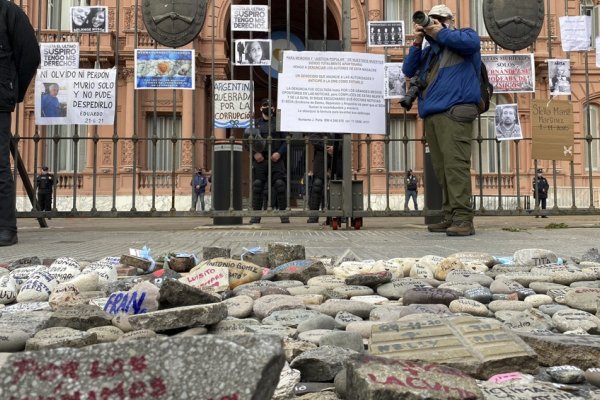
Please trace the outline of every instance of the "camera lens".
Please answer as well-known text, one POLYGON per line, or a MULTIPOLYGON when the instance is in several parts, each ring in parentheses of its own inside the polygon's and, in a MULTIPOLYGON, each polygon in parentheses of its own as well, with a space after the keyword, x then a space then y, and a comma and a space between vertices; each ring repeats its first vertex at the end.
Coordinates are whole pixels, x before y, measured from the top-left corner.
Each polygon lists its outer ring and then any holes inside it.
POLYGON ((418 25, 425 27, 429 25, 431 22, 430 18, 422 11, 418 11, 413 14, 413 22, 418 25))

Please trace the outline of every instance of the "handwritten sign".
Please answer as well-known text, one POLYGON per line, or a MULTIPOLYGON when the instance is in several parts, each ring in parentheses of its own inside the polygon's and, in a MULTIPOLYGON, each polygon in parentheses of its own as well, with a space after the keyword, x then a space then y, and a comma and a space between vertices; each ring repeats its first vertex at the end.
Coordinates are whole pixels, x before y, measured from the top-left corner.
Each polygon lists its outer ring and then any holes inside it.
POLYGON ((40 43, 41 63, 40 68, 45 69, 52 68, 79 69, 79 42, 69 42, 67 43, 40 43))
POLYGON ((566 100, 533 100, 531 109, 532 131, 532 159, 547 160, 572 160, 574 151, 573 112, 572 103, 566 100))
POLYGON ((264 5, 235 5, 231 4, 231 31, 262 31, 267 32, 269 29, 269 13, 268 6, 264 5))
POLYGON ((91 125, 112 125, 114 121, 115 109, 116 69, 38 69, 35 84, 35 117, 37 125, 57 125, 68 124, 91 125))
POLYGON ((252 118, 252 105, 254 101, 253 81, 237 80, 231 80, 227 81, 215 81, 214 88, 214 128, 245 128, 250 126, 250 122, 252 118))
POLYGON ((227 290, 229 287, 229 272, 228 268, 222 267, 216 267, 209 265, 204 265, 178 280, 181 282, 197 288, 211 287, 218 291, 227 290))
POLYGON ((592 24, 590 16, 560 16, 559 20, 561 39, 561 44, 563 51, 567 52, 574 51, 588 51, 591 46, 591 40, 592 24))
POLYGON ((495 93, 535 92, 535 72, 533 60, 533 54, 496 54, 494 55, 482 55, 482 61, 486 65, 490 82, 493 85, 495 93))

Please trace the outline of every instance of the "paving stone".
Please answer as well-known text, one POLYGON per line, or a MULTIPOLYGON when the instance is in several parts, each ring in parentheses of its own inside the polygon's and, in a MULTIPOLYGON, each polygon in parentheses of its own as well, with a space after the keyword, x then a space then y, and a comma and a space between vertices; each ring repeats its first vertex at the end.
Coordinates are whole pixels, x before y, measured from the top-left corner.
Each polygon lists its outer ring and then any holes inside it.
POLYGON ((222 247, 210 246, 206 246, 202 248, 202 261, 210 260, 216 258, 231 258, 231 248, 222 247))

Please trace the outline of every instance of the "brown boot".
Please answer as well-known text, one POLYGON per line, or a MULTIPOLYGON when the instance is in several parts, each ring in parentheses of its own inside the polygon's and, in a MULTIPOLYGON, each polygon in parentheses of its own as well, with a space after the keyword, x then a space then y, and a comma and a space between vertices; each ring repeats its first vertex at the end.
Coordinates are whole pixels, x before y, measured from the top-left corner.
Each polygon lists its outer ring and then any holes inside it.
POLYGON ((475 234, 475 230, 472 221, 454 221, 450 227, 446 231, 447 236, 469 236, 475 234))
POLYGON ((442 220, 441 222, 433 224, 428 225, 427 227, 429 232, 446 232, 448 228, 452 225, 452 221, 446 220, 442 220))

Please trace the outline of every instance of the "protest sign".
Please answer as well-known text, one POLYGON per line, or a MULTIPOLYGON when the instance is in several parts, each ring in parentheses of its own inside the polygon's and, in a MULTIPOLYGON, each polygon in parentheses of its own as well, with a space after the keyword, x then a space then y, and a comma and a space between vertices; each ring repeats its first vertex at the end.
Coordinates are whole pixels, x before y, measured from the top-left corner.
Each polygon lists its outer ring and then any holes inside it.
POLYGON ((55 125, 68 124, 91 125, 110 125, 114 124, 116 80, 117 69, 38 69, 35 84, 35 117, 37 125, 55 125))
POLYGON ((533 54, 495 54, 493 55, 482 55, 481 57, 487 68, 489 79, 494 88, 494 93, 535 92, 535 74, 533 54))
POLYGON ((44 69, 49 68, 54 68, 75 69, 79 68, 79 43, 75 42, 68 42, 64 43, 40 43, 40 47, 41 59, 40 68, 44 69))
POLYGON ((76 7, 70 7, 70 16, 71 18, 70 31, 74 33, 85 33, 108 32, 108 8, 103 6, 96 6, 92 7, 86 6, 78 6, 76 7))
POLYGON ((231 31, 263 31, 267 32, 269 29, 269 13, 268 6, 264 5, 235 5, 231 4, 231 31))
POLYGON ((179 50, 171 49, 167 50, 147 49, 135 49, 135 89, 187 89, 192 90, 195 86, 195 73, 194 50, 179 50))
POLYGON ((554 59, 552 60, 548 60, 548 74, 549 78, 548 82, 549 86, 550 94, 554 96, 559 95, 571 95, 570 65, 570 60, 566 59, 554 59))
POLYGON ((404 21, 368 21, 368 27, 369 31, 368 44, 369 47, 388 47, 401 46, 405 44, 404 21))
POLYGON ((574 135, 573 124, 573 108, 571 102, 567 100, 533 100, 531 109, 532 131, 532 159, 545 160, 573 160, 574 135))
POLYGON ((252 118, 253 90, 253 82, 242 80, 228 80, 224 81, 215 81, 214 88, 214 128, 245 128, 250 126, 250 122, 252 118))
POLYGON ((496 139, 500 141, 507 140, 518 140, 523 138, 522 131, 519 119, 518 108, 518 104, 502 104, 496 106, 496 117, 495 121, 496 125, 495 127, 496 139))
POLYGON ((561 38, 561 44, 563 51, 567 52, 572 51, 588 51, 591 46, 591 36, 592 28, 590 16, 561 16, 559 19, 561 38))
POLYGON ((255 39, 251 40, 235 40, 234 47, 235 52, 234 56, 234 65, 271 65, 271 40, 255 39))
POLYGON ((399 99, 403 98, 406 94, 406 80, 404 75, 402 71, 402 63, 384 63, 384 99, 399 99))
POLYGON ((385 102, 383 98, 383 76, 384 56, 380 54, 344 52, 285 51, 283 57, 283 72, 279 74, 278 95, 278 107, 281 111, 281 131, 381 134, 385 134, 385 102))

